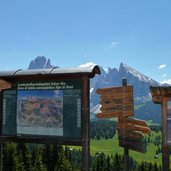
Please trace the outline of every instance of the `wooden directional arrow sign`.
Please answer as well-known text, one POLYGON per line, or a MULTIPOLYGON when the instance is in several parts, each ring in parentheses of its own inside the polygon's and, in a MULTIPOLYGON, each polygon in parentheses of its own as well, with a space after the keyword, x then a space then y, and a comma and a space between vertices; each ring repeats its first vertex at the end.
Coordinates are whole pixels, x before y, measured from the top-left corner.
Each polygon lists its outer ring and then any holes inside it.
POLYGON ((133 140, 133 138, 140 139, 144 137, 144 134, 142 132, 138 131, 131 131, 127 129, 118 129, 118 135, 124 137, 132 138, 133 140))
POLYGON ((121 86, 123 87, 119 87, 105 88, 97 89, 96 93, 100 94, 101 99, 100 103, 101 105, 101 109, 100 107, 101 112, 96 115, 97 118, 108 118, 117 117, 120 115, 124 117, 127 116, 133 116, 134 107, 133 100, 133 86, 121 86))
POLYGON ((150 131, 146 122, 145 121, 132 118, 124 117, 126 118, 119 117, 118 120, 118 127, 119 145, 121 146, 135 151, 142 152, 146 152, 145 143, 144 145, 143 140, 144 134, 148 134, 150 131))
POLYGON ((139 131, 145 134, 149 134, 150 133, 150 129, 145 121, 141 120, 139 120, 131 118, 123 118, 122 122, 119 122, 118 126, 120 130, 121 129, 125 129, 131 131, 139 131))
POLYGON ((124 122, 127 122, 129 124, 137 125, 141 126, 148 127, 148 125, 146 121, 133 118, 124 118, 124 122))

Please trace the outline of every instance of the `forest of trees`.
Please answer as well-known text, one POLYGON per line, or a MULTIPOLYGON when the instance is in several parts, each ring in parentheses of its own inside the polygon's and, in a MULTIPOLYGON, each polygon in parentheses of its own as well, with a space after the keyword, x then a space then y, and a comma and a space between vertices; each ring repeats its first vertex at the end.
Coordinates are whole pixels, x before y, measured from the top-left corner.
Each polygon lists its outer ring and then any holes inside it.
POLYGON ((96 140, 103 139, 108 139, 113 138, 113 137, 116 133, 117 123, 116 121, 106 120, 108 119, 104 119, 100 120, 92 120, 90 124, 90 138, 93 139, 98 139, 96 140))
MULTIPOLYGON (((3 146, 3 171, 81 171, 81 155, 82 157, 81 151, 69 148, 67 146, 63 147, 55 144, 40 145, 20 143, 20 144, 9 143, 5 143, 3 146)), ((96 153, 96 155, 91 157, 90 165, 91 165, 90 171, 124 171, 124 159, 122 155, 116 154, 110 156, 103 153, 96 153)), ((129 161, 129 165, 130 171, 161 171, 161 167, 156 164, 157 163, 152 164, 152 163, 143 162, 139 164, 134 160, 130 156, 129 161)))

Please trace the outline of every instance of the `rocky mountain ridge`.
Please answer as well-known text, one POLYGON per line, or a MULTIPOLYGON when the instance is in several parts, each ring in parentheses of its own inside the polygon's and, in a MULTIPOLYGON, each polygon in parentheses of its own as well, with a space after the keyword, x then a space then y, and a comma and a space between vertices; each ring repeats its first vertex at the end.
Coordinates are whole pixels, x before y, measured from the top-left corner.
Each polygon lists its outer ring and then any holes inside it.
MULTIPOLYGON (((137 106, 141 106, 137 108, 135 108, 135 116, 140 119, 149 120, 151 120, 155 122, 160 123, 161 117, 160 118, 161 113, 160 106, 153 103, 150 94, 150 86, 158 86, 161 84, 156 81, 152 79, 131 67, 126 64, 121 63, 119 69, 113 68, 108 68, 107 72, 100 66, 101 71, 101 75, 97 75, 92 79, 90 81, 90 103, 91 111, 90 109, 91 117, 91 118, 95 118, 96 113, 99 111, 100 105, 99 106, 100 99, 97 93, 96 92, 97 88, 111 87, 122 86, 122 79, 127 79, 127 84, 129 85, 133 85, 134 91, 134 105, 137 106)), ((51 63, 49 58, 47 61, 46 57, 42 56, 38 56, 35 60, 31 61, 30 66, 29 64, 29 69, 33 69, 50 68, 54 67, 51 63)))
POLYGON ((39 56, 35 58, 35 59, 30 62, 28 69, 37 69, 48 68, 52 68, 55 66, 51 65, 51 63, 50 59, 46 59, 46 57, 44 56, 39 56))
POLYGON ((129 85, 133 85, 134 87, 134 94, 135 100, 136 102, 141 101, 148 101, 150 98, 150 91, 149 87, 152 86, 158 86, 161 84, 156 81, 143 74, 138 71, 137 71, 126 64, 121 63, 119 69, 113 68, 114 69, 109 68, 108 71, 109 72, 105 72, 102 67, 101 70, 102 70, 102 74, 98 76, 96 76, 96 79, 92 79, 91 84, 91 88, 93 88, 93 90, 91 94, 91 97, 92 105, 96 105, 99 103, 99 99, 97 94, 96 93, 96 89, 98 88, 111 87, 118 86, 122 86, 122 79, 127 79, 127 84, 129 85))

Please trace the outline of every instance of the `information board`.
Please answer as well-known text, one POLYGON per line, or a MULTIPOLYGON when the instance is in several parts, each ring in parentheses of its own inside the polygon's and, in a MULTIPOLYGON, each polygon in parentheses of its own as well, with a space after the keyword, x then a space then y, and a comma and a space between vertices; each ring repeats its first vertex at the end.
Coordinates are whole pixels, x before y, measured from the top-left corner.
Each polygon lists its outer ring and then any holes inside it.
POLYGON ((81 79, 74 79, 72 80, 45 81, 43 82, 19 82, 13 85, 14 89, 5 90, 3 93, 3 125, 2 134, 8 136, 10 135, 15 136, 57 136, 67 138, 81 139, 81 79))

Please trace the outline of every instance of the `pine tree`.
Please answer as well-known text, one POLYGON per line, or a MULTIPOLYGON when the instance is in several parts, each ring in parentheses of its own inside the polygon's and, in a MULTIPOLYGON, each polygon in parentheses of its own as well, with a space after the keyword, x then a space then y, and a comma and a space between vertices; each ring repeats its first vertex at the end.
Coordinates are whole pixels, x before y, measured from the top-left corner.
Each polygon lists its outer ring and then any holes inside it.
POLYGON ((52 158, 51 163, 53 171, 54 169, 57 165, 60 165, 58 158, 59 158, 59 154, 62 149, 62 147, 56 144, 55 144, 53 145, 52 146, 52 155, 51 156, 52 158))
POLYGON ((54 171, 73 171, 73 167, 69 160, 66 158, 64 150, 63 151, 62 147, 60 147, 58 153, 58 159, 56 165, 54 169, 54 171))
POLYGON ((93 158, 92 166, 93 164, 92 168, 93 166, 93 171, 99 171, 100 167, 98 166, 100 166, 99 162, 100 164, 99 160, 100 162, 99 157, 99 152, 98 154, 97 152, 93 158))
POLYGON ((121 170, 121 161, 119 155, 116 153, 111 164, 111 166, 112 170, 119 171, 121 170))
POLYGON ((138 169, 140 171, 145 171, 145 169, 144 162, 142 160, 141 164, 138 169))
POLYGON ((104 153, 100 153, 100 157, 99 155, 100 159, 100 163, 99 161, 100 169, 100 171, 103 171, 105 167, 105 162, 104 164, 105 160, 105 156, 104 153))
POLYGON ((152 171, 153 169, 152 163, 150 162, 149 164, 148 171, 152 171))
POLYGON ((110 158, 111 157, 107 156, 106 162, 106 166, 107 165, 105 170, 108 171, 112 170, 111 169, 110 158))
POLYGON ((159 171, 159 169, 156 162, 154 164, 154 169, 152 170, 156 171, 159 171))
POLYGON ((21 171, 24 170, 24 164, 19 162, 18 157, 16 151, 15 145, 12 143, 4 143, 3 148, 3 170, 6 171, 14 171, 19 170, 19 166, 19 165, 21 166, 22 164, 22 167, 20 167, 22 169, 20 169, 21 171))
POLYGON ((48 171, 52 171, 53 170, 51 162, 52 154, 52 145, 48 144, 46 144, 43 148, 42 156, 42 160, 43 162, 46 166, 48 171))
POLYGON ((47 171, 47 169, 45 165, 43 163, 42 158, 42 154, 40 149, 36 147, 35 146, 32 150, 32 170, 35 171, 47 171))
POLYGON ((17 153, 19 156, 19 161, 22 163, 24 163, 25 171, 30 171, 31 169, 31 155, 29 151, 28 145, 24 143, 18 143, 17 146, 17 153))

